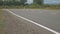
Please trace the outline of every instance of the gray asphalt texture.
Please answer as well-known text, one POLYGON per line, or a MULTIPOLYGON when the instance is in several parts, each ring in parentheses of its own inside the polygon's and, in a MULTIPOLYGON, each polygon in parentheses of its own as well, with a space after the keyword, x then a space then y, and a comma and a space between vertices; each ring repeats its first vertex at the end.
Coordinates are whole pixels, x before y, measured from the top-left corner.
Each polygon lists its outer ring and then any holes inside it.
POLYGON ((26 18, 38 23, 43 25, 54 30, 58 32, 60 32, 60 10, 45 10, 33 9, 8 9, 11 11, 18 15, 19 15, 26 18))
MULTIPOLYGON (((5 24, 6 22, 5 27, 6 25, 5 30, 6 28, 5 33, 6 34, 55 34, 45 29, 35 25, 36 24, 33 24, 30 22, 16 16, 7 11, 4 10, 4 15, 3 16, 5 17, 4 22, 5 24)), ((1 34, 1 33, 0 32, 0 34, 1 34)))

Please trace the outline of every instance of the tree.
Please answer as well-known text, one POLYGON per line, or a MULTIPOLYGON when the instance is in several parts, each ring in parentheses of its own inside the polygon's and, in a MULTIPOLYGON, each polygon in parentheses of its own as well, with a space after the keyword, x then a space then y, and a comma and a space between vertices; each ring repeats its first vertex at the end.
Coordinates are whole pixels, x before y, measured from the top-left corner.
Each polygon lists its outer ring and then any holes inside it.
POLYGON ((3 1, 1 0, 0 1, 0 5, 3 5, 3 1))
POLYGON ((20 0, 20 4, 23 4, 23 6, 26 1, 27 3, 27 0, 20 0))
POLYGON ((43 0, 34 0, 34 3, 41 5, 43 4, 43 0))
POLYGON ((9 2, 9 4, 16 5, 24 5, 24 3, 28 0, 13 0, 9 2))
POLYGON ((24 5, 24 3, 28 0, 4 0, 4 2, 1 0, 0 1, 0 5, 4 5, 2 4, 6 5, 10 5, 8 6, 13 5, 24 5))

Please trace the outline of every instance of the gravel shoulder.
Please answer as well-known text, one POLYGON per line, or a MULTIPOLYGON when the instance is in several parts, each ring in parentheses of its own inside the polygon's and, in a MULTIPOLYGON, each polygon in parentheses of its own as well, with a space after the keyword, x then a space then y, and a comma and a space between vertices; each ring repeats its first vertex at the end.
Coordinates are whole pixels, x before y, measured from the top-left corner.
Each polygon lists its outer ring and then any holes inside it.
POLYGON ((6 34, 6 19, 5 14, 6 12, 1 9, 0 10, 0 34, 6 34))

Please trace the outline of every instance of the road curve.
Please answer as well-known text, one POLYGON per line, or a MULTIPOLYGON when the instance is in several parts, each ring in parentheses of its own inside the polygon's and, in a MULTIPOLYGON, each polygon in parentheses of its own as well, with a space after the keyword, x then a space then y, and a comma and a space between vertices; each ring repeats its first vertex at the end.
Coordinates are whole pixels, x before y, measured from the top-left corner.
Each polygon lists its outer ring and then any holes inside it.
POLYGON ((60 32, 60 26, 59 28, 60 24, 60 10, 43 10, 35 9, 37 10, 33 9, 34 10, 30 9, 8 9, 18 15, 22 16, 33 21, 43 25, 54 30, 58 32, 60 32))

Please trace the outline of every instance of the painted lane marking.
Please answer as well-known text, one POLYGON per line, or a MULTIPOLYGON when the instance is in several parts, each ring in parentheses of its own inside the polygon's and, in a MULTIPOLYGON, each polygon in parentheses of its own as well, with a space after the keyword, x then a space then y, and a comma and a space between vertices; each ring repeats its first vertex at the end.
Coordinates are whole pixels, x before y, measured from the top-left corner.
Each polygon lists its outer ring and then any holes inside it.
POLYGON ((47 27, 37 23, 28 19, 16 14, 11 11, 7 9, 5 9, 14 15, 18 17, 28 21, 34 24, 47 30, 51 32, 56 34, 60 34, 60 33, 51 29, 47 27))

